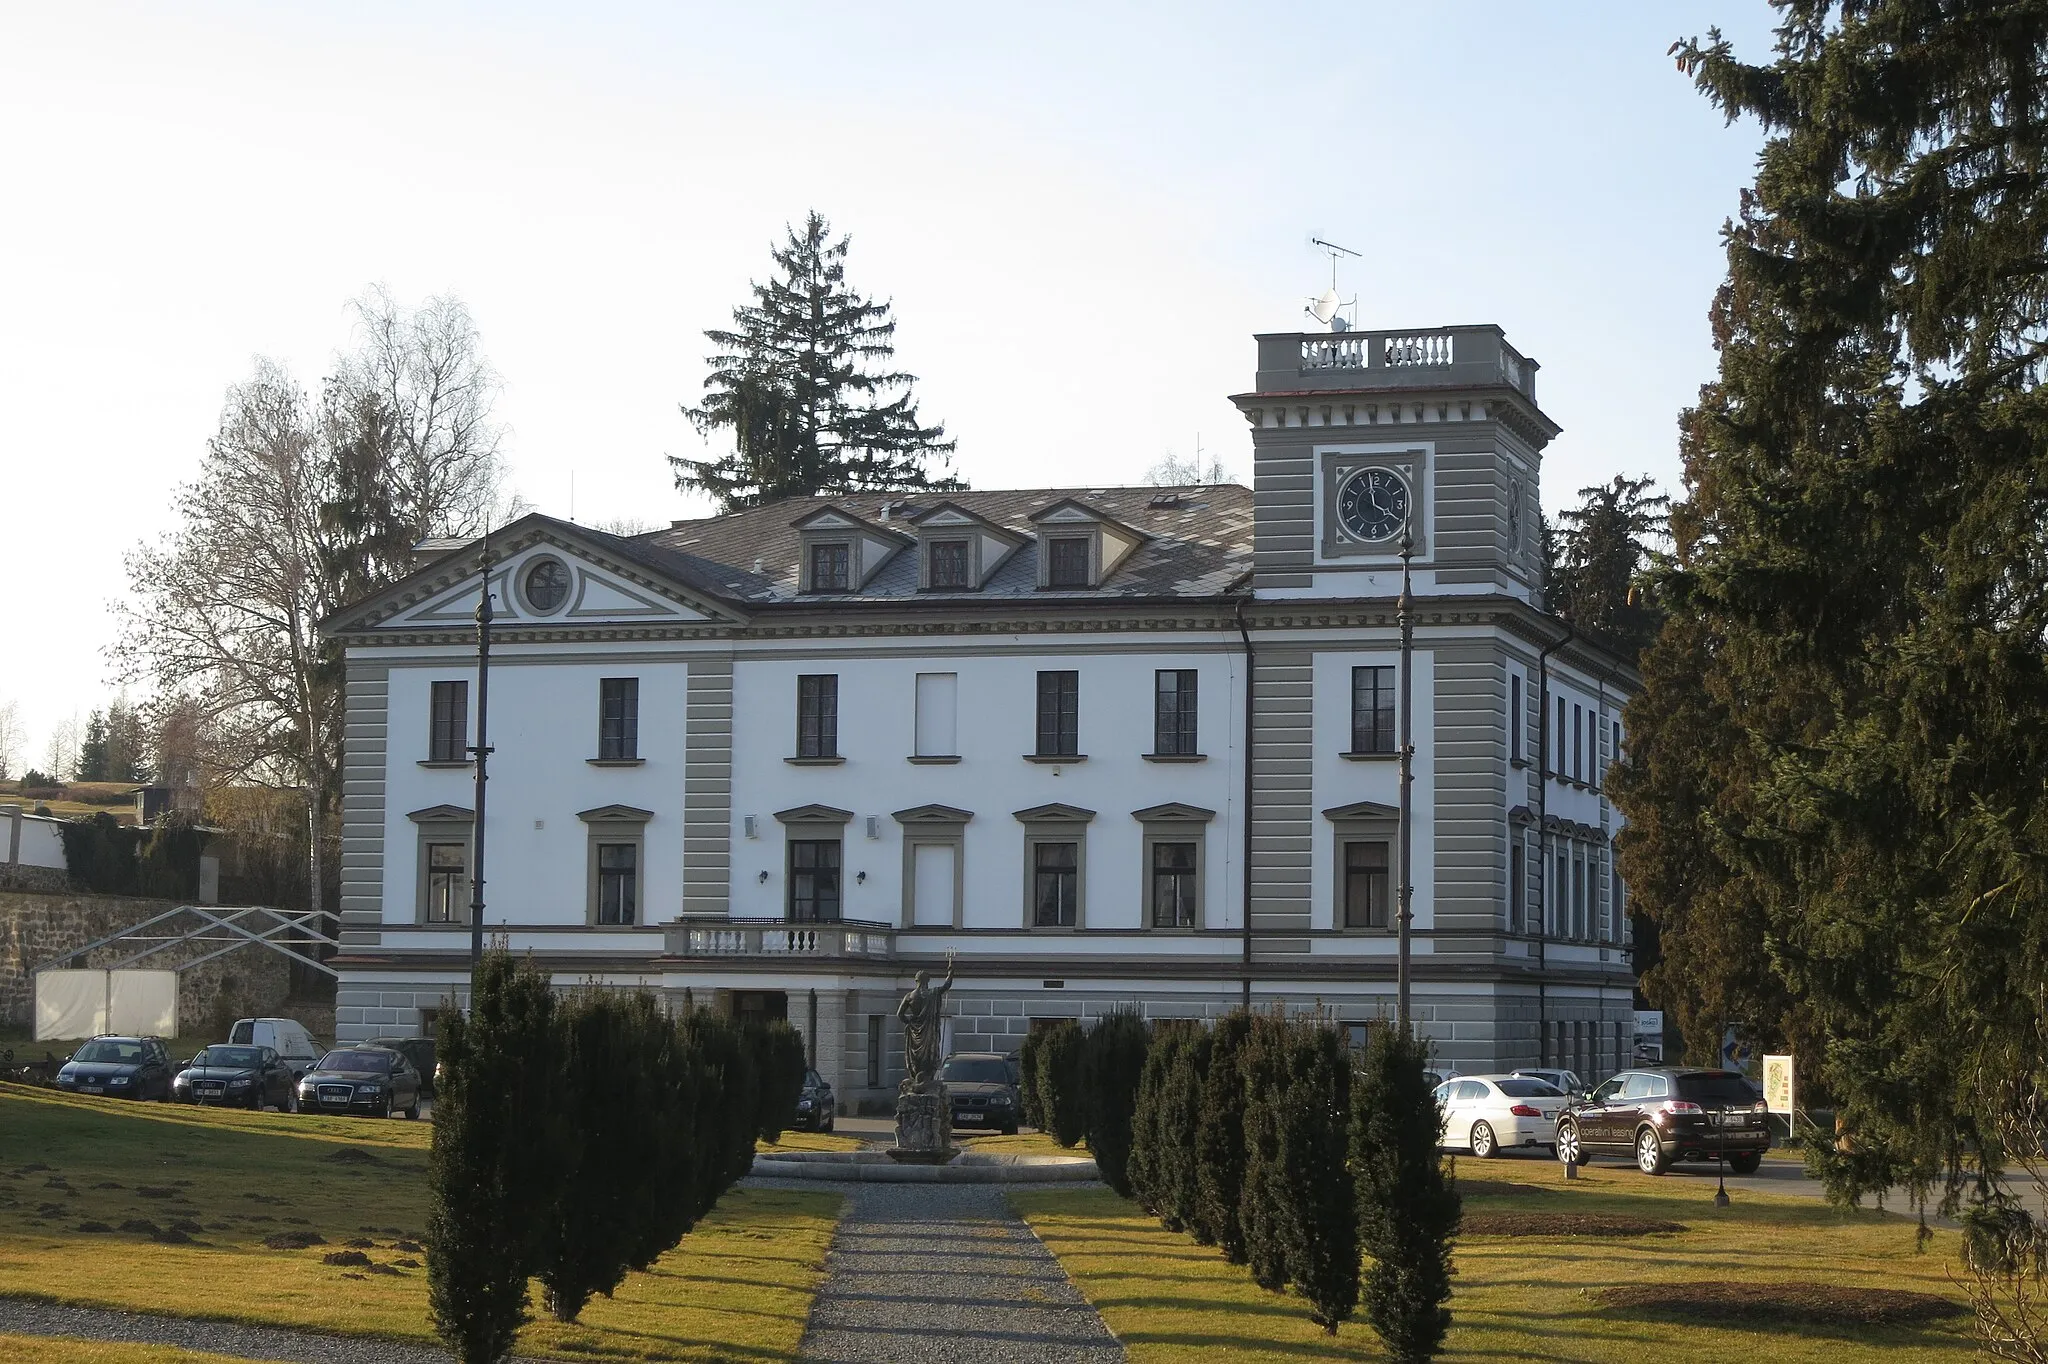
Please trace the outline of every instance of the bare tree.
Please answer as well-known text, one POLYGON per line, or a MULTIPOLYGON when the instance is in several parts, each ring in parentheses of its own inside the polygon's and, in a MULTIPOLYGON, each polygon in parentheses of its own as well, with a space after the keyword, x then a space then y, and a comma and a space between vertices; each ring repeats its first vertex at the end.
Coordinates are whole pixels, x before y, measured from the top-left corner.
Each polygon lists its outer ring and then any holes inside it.
POLYGON ((662 523, 629 516, 622 516, 588 523, 588 528, 610 535, 627 538, 641 536, 664 528, 662 523))
POLYGON ((18 703, 11 699, 0 701, 0 781, 14 777, 26 742, 25 730, 20 719, 18 703))
POLYGON ((1202 453, 1198 448, 1194 455, 1184 460, 1169 451, 1165 458, 1147 471, 1146 478, 1148 484, 1155 486, 1200 486, 1233 482, 1232 475, 1219 458, 1202 453))
POLYGON ((502 519, 505 508, 499 505, 501 429, 490 418, 499 389, 498 377, 481 355, 479 335, 467 307, 454 295, 433 296, 413 310, 401 307, 381 285, 370 287, 350 305, 356 319, 357 349, 341 357, 334 383, 343 392, 329 402, 358 407, 366 399, 380 406, 388 419, 387 476, 392 507, 416 540, 433 536, 468 536, 502 519))
POLYGON ((56 781, 69 781, 75 776, 81 741, 79 719, 75 713, 53 727, 46 751, 43 768, 44 774, 56 781))

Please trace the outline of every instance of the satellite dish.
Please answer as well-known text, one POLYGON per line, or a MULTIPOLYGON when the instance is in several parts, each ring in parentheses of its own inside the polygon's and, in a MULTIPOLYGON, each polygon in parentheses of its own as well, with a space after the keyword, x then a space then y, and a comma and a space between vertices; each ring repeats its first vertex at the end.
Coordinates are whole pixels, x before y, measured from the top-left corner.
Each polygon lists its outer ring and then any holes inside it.
POLYGON ((1333 287, 1313 302, 1309 310, 1317 321, 1328 325, 1337 314, 1342 302, 1333 287))
POLYGON ((1333 333, 1344 333, 1351 329, 1351 323, 1342 316, 1335 316, 1329 322, 1333 333))

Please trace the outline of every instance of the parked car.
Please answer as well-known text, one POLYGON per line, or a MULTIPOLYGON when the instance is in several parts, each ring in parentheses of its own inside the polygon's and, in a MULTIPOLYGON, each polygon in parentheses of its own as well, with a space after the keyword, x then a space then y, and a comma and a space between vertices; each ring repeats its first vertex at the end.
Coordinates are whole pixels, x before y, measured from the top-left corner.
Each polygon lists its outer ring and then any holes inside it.
POLYGON ((421 1096, 430 1100, 435 1097, 438 1072, 434 1039, 425 1037, 383 1037, 356 1043, 357 1047, 375 1047, 397 1051, 404 1055, 421 1077, 421 1096))
POLYGON ((216 1043, 200 1050, 173 1078, 172 1097, 178 1102, 243 1106, 259 1111, 267 1105, 274 1105, 281 1111, 291 1111, 294 1097, 294 1076, 275 1050, 267 1046, 242 1046, 216 1043))
POLYGON ((943 1062, 939 1076, 948 1096, 952 1127, 1017 1133, 1020 1120, 1020 1099, 1013 1066, 1004 1056, 992 1053, 955 1053, 943 1062))
POLYGON ((1542 1080, 1571 1098, 1583 1098, 1589 1090, 1577 1073, 1568 1069, 1545 1067, 1526 1067, 1514 1069, 1509 1072, 1513 1076, 1530 1077, 1542 1080))
POLYGON ((1442 1145, 1469 1149, 1476 1158, 1491 1158, 1505 1148, 1549 1148, 1555 1143, 1557 1117, 1569 1104, 1566 1093, 1540 1079, 1518 1075, 1459 1076, 1438 1086, 1434 1092, 1443 1115, 1442 1145))
POLYGON ((798 1129, 830 1133, 834 1130, 836 1122, 835 1098, 832 1086, 817 1071, 807 1069, 797 1102, 794 1126, 798 1129))
POLYGON ((166 1044, 158 1037, 102 1035, 83 1043, 58 1070, 56 1080, 58 1087, 88 1094, 104 1094, 114 1097, 167 1100, 171 1094, 172 1068, 166 1044))
POLYGON ((300 1112, 351 1113, 388 1118, 401 1110, 409 1120, 420 1117, 420 1074, 401 1052, 379 1047, 357 1047, 330 1051, 298 1081, 297 1100, 300 1112))
POLYGON ((1558 1122, 1556 1148, 1559 1159, 1585 1162, 1591 1154, 1633 1155, 1639 1169, 1650 1175, 1662 1174, 1673 1161, 1726 1159, 1730 1171, 1744 1175, 1755 1172, 1771 1142, 1765 1104, 1754 1087, 1739 1072, 1700 1068, 1659 1068, 1621 1072, 1595 1088, 1588 1097, 1572 1104, 1558 1122))
POLYGON ((278 1053, 296 1079, 303 1076, 321 1057, 322 1051, 305 1027, 296 1020, 285 1018, 245 1018, 237 1021, 230 1030, 228 1042, 238 1045, 268 1046, 278 1053))
POLYGON ((1432 1084, 1441 1084, 1457 1077, 1458 1073, 1455 1067, 1425 1067, 1424 1074, 1431 1079, 1432 1084))

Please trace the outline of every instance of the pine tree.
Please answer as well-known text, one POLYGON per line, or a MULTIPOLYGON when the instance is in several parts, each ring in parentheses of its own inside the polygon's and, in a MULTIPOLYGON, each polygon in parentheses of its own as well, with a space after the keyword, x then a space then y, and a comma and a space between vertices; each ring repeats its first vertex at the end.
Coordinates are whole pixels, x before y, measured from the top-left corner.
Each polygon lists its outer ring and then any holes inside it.
POLYGON ((543 1264, 566 1148, 560 1102, 565 1080, 564 1048, 550 980, 530 959, 516 961, 503 948, 491 948, 477 970, 469 1014, 445 1009, 436 1046, 443 1077, 437 1091, 430 1155, 427 1262, 430 1311, 436 1330, 461 1364, 495 1364, 507 1356, 528 1316, 528 1279, 543 1264))
POLYGON ((1584 633, 1633 658, 1655 635, 1661 618, 1652 605, 1644 574, 1658 559, 1657 545, 1668 535, 1669 498, 1654 493, 1654 480, 1616 475, 1610 483, 1579 489, 1580 506, 1560 513, 1555 578, 1545 601, 1548 608, 1584 633))
POLYGON ((1403 1028, 1373 1028, 1362 1067, 1352 1081, 1351 1154, 1355 1179, 1360 1243, 1373 1262, 1363 1284, 1367 1316, 1397 1364, 1425 1364, 1436 1356, 1450 1323, 1452 1244, 1461 1216, 1461 1200, 1438 1152, 1441 1117, 1427 1072, 1427 1046, 1403 1028))
POLYGON ((1135 1008, 1118 1007, 1102 1018, 1088 1035, 1081 1059, 1086 1099, 1085 1138, 1103 1181, 1120 1196, 1132 1196, 1129 1168, 1137 1093, 1145 1066, 1150 1030, 1135 1008))
POLYGON ((95 708, 89 714, 73 772, 73 780, 84 782, 105 782, 110 780, 108 758, 108 727, 105 712, 95 708))
POLYGON ((915 376, 889 369, 895 326, 890 303, 869 301, 846 284, 845 265, 850 237, 832 240, 826 220, 813 210, 802 230, 788 229, 786 243, 772 253, 779 276, 752 286, 755 303, 734 310, 735 329, 704 333, 721 350, 708 358, 703 404, 683 410, 702 435, 728 430, 735 444, 732 453, 706 461, 670 457, 679 489, 710 494, 726 512, 782 497, 862 491, 906 491, 962 487, 943 473, 954 447, 941 425, 921 426, 911 391, 915 376))
MULTIPOLYGON (((1951 1205, 1996 1187, 2019 1143, 2039 1143, 2037 1095, 2048 1091, 2040 1028, 2048 964, 2048 865, 2037 853, 2048 818, 2048 578, 2040 490, 2048 485, 2048 352, 2040 255, 2048 214, 2048 5, 1882 0, 1831 5, 1784 2, 1774 55, 1746 63, 1717 35, 1676 47, 1679 63, 1730 118, 1756 118, 1766 134, 1757 179, 1725 233, 1729 273, 1712 311, 1720 369, 1680 428, 1690 498, 1672 513, 1677 565, 1662 599, 1686 633, 1652 669, 1633 714, 1700 718, 1669 741, 1632 720, 1631 774, 1617 793, 1632 825, 1653 830, 1625 850, 1623 868, 1658 922, 1667 959, 1709 959, 1724 980, 1734 951, 1775 980, 1764 1001, 1798 999, 1810 1037, 1801 1064, 1831 1095, 1858 1160, 1824 1163, 1831 1194, 1842 1199, 1900 1182, 1951 1205), (1703 834, 1710 876, 1702 896, 1682 879, 1685 831, 1703 834)), ((1745 1019, 1768 1035, 1800 1025, 1782 1015, 1745 1019)))
POLYGON ((1200 1114, 1195 1133, 1197 1239, 1217 1245, 1231 1264, 1245 1264, 1246 1250, 1240 1211, 1245 1177, 1245 1085, 1241 1058, 1251 1026, 1251 1015, 1237 1009, 1216 1022, 1210 1034, 1209 1062, 1201 1087, 1200 1114))

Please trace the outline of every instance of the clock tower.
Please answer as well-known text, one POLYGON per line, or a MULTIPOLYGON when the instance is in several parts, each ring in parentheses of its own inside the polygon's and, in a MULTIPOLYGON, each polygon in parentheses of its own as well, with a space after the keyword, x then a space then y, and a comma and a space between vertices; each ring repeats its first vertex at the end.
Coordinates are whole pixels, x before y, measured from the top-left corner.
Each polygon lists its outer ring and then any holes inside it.
POLYGON ((1535 403, 1536 362, 1515 351, 1495 325, 1420 330, 1260 334, 1255 389, 1232 398, 1253 429, 1255 505, 1255 590, 1265 598, 1389 598, 1399 592, 1399 551, 1404 530, 1413 537, 1415 589, 1420 596, 1504 595, 1539 604, 1542 549, 1537 532, 1541 451, 1559 429, 1535 403))

